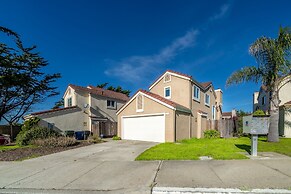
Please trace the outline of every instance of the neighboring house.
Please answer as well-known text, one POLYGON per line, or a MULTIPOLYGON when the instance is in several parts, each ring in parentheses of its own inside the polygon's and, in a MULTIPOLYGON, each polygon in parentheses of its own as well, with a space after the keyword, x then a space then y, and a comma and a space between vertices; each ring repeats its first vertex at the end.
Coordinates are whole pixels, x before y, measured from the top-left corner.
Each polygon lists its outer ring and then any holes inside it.
POLYGON ((236 118, 237 114, 236 115, 236 110, 233 109, 231 112, 223 112, 222 115, 222 119, 225 120, 232 119, 236 118))
MULTIPOLYGON (((291 138, 291 125, 290 127, 291 119, 291 81, 291 76, 288 76, 283 78, 278 82, 279 84, 279 97, 280 101, 279 106, 280 106, 279 111, 279 135, 282 136, 291 138)), ((263 110, 264 112, 268 114, 268 111, 270 107, 270 92, 267 91, 267 87, 263 85, 260 88, 259 92, 254 92, 253 97, 253 111, 259 110, 263 110)))
POLYGON ((59 131, 74 130, 76 131, 81 130, 88 130, 95 134, 106 136, 111 136, 116 135, 117 125, 117 118, 116 113, 118 109, 126 103, 130 99, 124 94, 99 88, 93 86, 83 87, 70 84, 67 88, 63 96, 64 100, 64 108, 62 108, 45 111, 31 113, 31 114, 24 117, 26 119, 33 117, 37 117, 41 119, 39 124, 46 127, 52 128, 59 131))
POLYGON ((221 119, 222 107, 222 90, 219 89, 215 90, 211 82, 201 83, 194 80, 191 76, 169 70, 163 74, 149 87, 149 91, 142 90, 138 90, 128 102, 117 112, 118 118, 118 135, 123 139, 138 140, 160 142, 174 142, 178 140, 195 137, 199 138, 203 137, 203 132, 206 128, 207 120, 217 120, 221 119))

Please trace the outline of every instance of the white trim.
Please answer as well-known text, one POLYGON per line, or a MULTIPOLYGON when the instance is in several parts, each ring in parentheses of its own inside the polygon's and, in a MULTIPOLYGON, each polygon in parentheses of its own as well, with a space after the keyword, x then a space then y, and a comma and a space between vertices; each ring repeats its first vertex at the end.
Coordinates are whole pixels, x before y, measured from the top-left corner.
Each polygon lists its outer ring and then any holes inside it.
POLYGON ((193 100, 200 102, 200 101, 201 97, 200 99, 201 94, 201 90, 197 85, 193 84, 193 90, 192 94, 193 100), (199 94, 198 92, 199 96, 198 94, 199 97, 197 98, 194 96, 195 92, 195 86, 198 90, 199 88, 199 94))
POLYGON ((132 118, 137 117, 154 116, 164 116, 170 114, 168 113, 154 113, 152 114, 147 114, 133 115, 125 116, 121 116, 121 118, 129 118, 134 117, 132 118))
POLYGON ((167 71, 162 75, 160 76, 158 80, 153 83, 149 88, 150 91, 167 73, 174 76, 188 80, 192 80, 188 77, 184 76, 171 72, 167 71))
POLYGON ((204 95, 204 104, 209 107, 210 107, 210 95, 206 93, 204 95), (209 96, 209 103, 206 103, 206 95, 209 96))
POLYGON ((216 106, 214 105, 212 105, 212 120, 216 120, 216 106))
POLYGON ((197 112, 199 115, 208 117, 208 113, 203 113, 197 112))
POLYGON ((137 95, 136 100, 136 112, 143 112, 144 110, 144 95, 141 95, 140 93, 140 95, 142 98, 142 109, 138 109, 138 97, 139 95, 137 95))
POLYGON ((171 99, 171 86, 168 86, 164 87, 164 98, 169 99, 171 99), (166 90, 168 87, 170 91, 170 94, 167 98, 166 95, 166 90))
POLYGON ((168 74, 170 77, 171 78, 167 81, 165 81, 165 78, 167 74, 165 74, 164 79, 164 83, 168 83, 172 81, 171 80, 172 75, 168 73, 168 74))
POLYGON ((174 107, 167 104, 161 101, 146 94, 141 91, 138 92, 124 105, 121 109, 116 112, 116 116, 117 115, 129 105, 127 104, 129 104, 135 99, 137 95, 141 93, 145 96, 165 106, 171 109, 176 110, 176 108, 174 108, 174 107))

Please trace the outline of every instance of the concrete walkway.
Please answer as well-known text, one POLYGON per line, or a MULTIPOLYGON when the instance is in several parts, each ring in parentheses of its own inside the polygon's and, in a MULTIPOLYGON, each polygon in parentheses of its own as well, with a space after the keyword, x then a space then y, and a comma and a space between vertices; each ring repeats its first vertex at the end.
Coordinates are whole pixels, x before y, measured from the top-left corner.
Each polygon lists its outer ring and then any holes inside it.
MULTIPOLYGON (((155 143, 132 141, 113 141, 105 143, 93 145, 33 159, 20 162, 0 162, 0 193, 151 193, 153 188, 153 193, 209 193, 214 192, 227 193, 231 193, 230 190, 217 190, 217 188, 234 188, 233 193, 246 192, 251 191, 255 193, 254 189, 291 189, 291 158, 276 154, 275 157, 262 157, 259 159, 219 161, 215 160, 205 161, 134 161, 135 157, 151 146, 155 145, 155 143)), ((271 190, 271 194, 275 192, 279 193, 279 190, 271 190)), ((290 190, 280 190, 284 193, 288 193, 290 190)), ((272 152, 266 155, 271 156, 272 152)))

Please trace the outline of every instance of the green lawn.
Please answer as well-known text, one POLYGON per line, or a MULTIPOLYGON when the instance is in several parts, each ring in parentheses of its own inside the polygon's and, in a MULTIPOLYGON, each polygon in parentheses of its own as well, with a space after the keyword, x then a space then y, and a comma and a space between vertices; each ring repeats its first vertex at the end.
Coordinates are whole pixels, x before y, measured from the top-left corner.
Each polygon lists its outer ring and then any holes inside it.
POLYGON ((18 149, 30 147, 34 147, 30 145, 28 146, 11 145, 7 145, 9 146, 5 145, 0 145, 0 152, 3 151, 11 150, 14 149, 18 149))
MULTIPOLYGON (((147 150, 137 157, 136 160, 198 160, 200 156, 210 156, 215 159, 221 160, 234 159, 247 159, 247 157, 240 153, 245 152, 250 152, 250 139, 246 137, 241 138, 219 139, 194 139, 184 140, 178 143, 163 143, 155 146, 147 150)), ((276 152, 290 156, 291 156, 291 138, 282 138, 279 143, 272 143, 266 142, 266 138, 263 137, 259 139, 258 152, 276 152)))

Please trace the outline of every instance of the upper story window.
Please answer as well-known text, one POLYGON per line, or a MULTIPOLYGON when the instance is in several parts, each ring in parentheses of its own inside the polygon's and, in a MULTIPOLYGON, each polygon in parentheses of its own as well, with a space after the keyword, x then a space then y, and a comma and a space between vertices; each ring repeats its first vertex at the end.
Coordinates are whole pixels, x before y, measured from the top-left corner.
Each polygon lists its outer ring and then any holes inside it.
POLYGON ((137 99, 136 102, 136 111, 139 112, 143 112, 144 103, 144 99, 143 95, 139 94, 136 99, 137 99))
POLYGON ((205 105, 209 106, 210 104, 210 96, 207 94, 205 94, 205 105))
POLYGON ((216 107, 214 106, 212 106, 212 120, 216 120, 216 107))
POLYGON ((107 100, 107 108, 110 109, 116 109, 117 108, 117 104, 116 101, 111 100, 107 100))
POLYGON ((266 101, 266 96, 263 96, 262 99, 262 105, 265 105, 266 101))
POLYGON ((165 87, 164 90, 164 97, 167 98, 171 98, 171 87, 167 86, 169 87, 165 87))
POLYGON ((170 82, 171 80, 171 75, 170 74, 166 74, 164 77, 164 83, 170 82))
POLYGON ((195 85, 193 87, 193 99, 199 101, 200 101, 200 88, 195 85))
POLYGON ((72 105, 72 97, 69 97, 67 100, 67 107, 71 107, 72 105))

